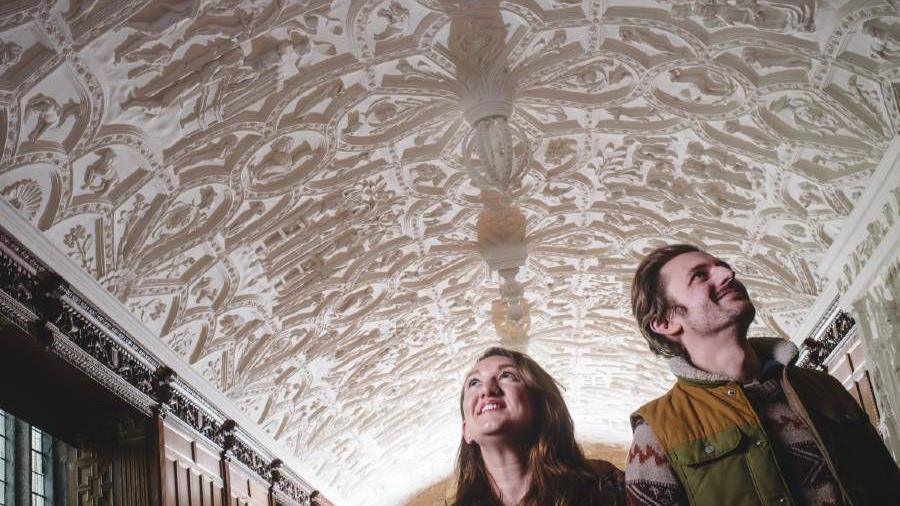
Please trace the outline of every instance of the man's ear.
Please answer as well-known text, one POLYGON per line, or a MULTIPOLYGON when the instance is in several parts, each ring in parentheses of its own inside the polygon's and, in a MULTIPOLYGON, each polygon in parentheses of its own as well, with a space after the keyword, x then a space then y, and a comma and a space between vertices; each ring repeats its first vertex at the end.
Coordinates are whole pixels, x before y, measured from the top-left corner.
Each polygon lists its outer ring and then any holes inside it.
POLYGON ((682 329, 682 325, 674 318, 667 318, 663 319, 652 316, 650 322, 650 329, 654 332, 663 335, 668 339, 677 343, 680 343, 680 336, 682 329))

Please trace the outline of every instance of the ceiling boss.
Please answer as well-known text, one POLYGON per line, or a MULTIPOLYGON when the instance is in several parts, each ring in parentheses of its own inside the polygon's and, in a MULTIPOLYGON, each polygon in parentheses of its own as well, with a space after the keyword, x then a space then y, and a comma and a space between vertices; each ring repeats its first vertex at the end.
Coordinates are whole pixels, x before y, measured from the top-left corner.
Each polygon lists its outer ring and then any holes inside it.
POLYGON ((527 262, 526 217, 514 203, 515 191, 520 189, 530 161, 530 148, 527 137, 512 121, 516 74, 510 71, 508 57, 508 30, 501 17, 498 2, 479 2, 475 4, 461 2, 451 21, 448 54, 456 66, 457 78, 463 87, 459 103, 470 129, 463 143, 463 158, 472 183, 480 190, 484 205, 476 224, 479 251, 490 269, 499 279, 499 297, 492 302, 491 320, 503 345, 522 349, 526 347, 530 321, 528 304, 524 296, 524 287, 515 277, 527 262))

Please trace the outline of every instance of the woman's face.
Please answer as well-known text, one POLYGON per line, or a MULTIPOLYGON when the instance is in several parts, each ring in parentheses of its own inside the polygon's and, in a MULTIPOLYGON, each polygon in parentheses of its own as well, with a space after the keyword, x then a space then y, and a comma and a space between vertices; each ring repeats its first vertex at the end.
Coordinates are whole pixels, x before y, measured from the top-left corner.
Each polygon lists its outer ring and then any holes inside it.
POLYGON ((529 433, 534 421, 534 411, 528 390, 520 370, 513 359, 505 356, 490 356, 476 363, 465 379, 462 404, 463 418, 463 436, 467 443, 481 443, 491 438, 523 437, 529 433))

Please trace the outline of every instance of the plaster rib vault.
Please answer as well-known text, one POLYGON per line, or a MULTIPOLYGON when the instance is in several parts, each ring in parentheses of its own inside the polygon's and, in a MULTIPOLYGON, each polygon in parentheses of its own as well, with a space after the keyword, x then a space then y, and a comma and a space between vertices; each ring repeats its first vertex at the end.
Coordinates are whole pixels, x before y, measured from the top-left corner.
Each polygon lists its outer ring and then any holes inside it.
POLYGON ((487 81, 506 83, 513 106, 509 121, 523 133, 532 154, 510 199, 524 216, 527 263, 517 272, 529 326, 524 347, 563 384, 581 442, 624 446, 629 440, 628 414, 671 382, 664 363, 651 357, 630 319, 629 280, 639 258, 652 246, 674 241, 700 244, 728 260, 744 279, 760 310, 752 334, 792 337, 822 287, 817 267, 862 192, 900 122, 890 86, 900 69, 900 10, 893 1, 545 0, 486 1, 394 0, 11 0, 0 4, 0 195, 185 360, 300 460, 302 474, 337 504, 394 505, 450 473, 459 435, 458 394, 463 373, 478 353, 502 340, 495 326, 500 279, 482 257, 486 242, 504 239, 504 218, 475 227, 487 200, 466 171, 462 144, 472 128, 464 116, 471 73, 502 57, 505 62, 487 81))

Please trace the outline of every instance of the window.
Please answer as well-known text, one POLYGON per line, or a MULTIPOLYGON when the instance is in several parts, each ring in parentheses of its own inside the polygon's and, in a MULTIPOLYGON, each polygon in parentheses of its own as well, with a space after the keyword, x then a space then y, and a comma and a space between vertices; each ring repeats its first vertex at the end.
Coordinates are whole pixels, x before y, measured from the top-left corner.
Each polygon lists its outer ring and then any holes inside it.
POLYGON ((4 506, 8 504, 7 499, 7 489, 12 487, 7 486, 7 473, 10 466, 8 457, 11 453, 8 448, 9 442, 6 426, 7 417, 5 412, 0 409, 0 506, 4 506))
POLYGON ((31 506, 46 506, 50 504, 47 500, 46 485, 47 466, 49 459, 46 458, 45 443, 45 437, 42 431, 32 426, 31 429, 31 506))
POLYGON ((21 504, 16 500, 18 488, 29 506, 50 506, 54 505, 53 492, 54 476, 53 445, 57 443, 48 433, 17 418, 10 413, 0 410, 0 506, 12 506, 21 504), (19 477, 24 478, 23 483, 18 483, 19 477))

